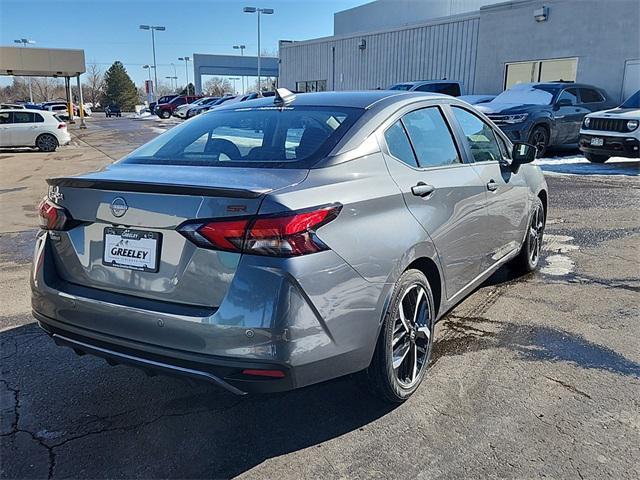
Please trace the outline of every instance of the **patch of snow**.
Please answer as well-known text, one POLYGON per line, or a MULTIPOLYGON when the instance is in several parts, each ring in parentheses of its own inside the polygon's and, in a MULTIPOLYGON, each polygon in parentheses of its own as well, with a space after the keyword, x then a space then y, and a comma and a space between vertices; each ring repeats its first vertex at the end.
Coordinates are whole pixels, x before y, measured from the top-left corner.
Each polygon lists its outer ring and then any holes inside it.
POLYGON ((553 255, 546 257, 546 265, 539 270, 544 274, 555 276, 562 276, 567 275, 572 272, 575 266, 574 262, 567 256, 558 254, 559 255, 553 255))
POLYGON ((536 159, 533 164, 539 165, 544 172, 551 174, 593 175, 640 176, 640 160, 621 157, 611 157, 606 163, 602 164, 593 163, 587 160, 583 155, 558 156, 536 159))

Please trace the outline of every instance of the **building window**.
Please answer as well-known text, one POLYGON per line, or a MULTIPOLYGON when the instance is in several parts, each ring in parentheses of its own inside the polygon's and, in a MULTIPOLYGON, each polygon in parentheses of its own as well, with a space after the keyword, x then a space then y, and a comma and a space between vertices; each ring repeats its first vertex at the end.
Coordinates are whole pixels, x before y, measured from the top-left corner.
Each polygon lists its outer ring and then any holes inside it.
POLYGON ((316 80, 314 81, 304 81, 296 82, 296 90, 299 92, 318 92, 327 90, 327 80, 316 80))
POLYGON ((577 58, 536 60, 521 62, 506 63, 504 88, 507 89, 516 84, 520 83, 560 81, 575 82, 577 73, 577 58))

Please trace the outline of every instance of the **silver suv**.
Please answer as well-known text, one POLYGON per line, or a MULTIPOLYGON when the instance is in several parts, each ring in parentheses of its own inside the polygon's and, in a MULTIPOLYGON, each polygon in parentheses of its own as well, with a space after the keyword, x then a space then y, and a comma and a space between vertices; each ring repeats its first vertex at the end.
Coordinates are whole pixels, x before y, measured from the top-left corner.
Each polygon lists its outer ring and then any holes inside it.
POLYGON ((547 186, 538 167, 531 165, 536 148, 521 143, 514 146, 490 121, 467 104, 448 96, 388 91, 293 94, 280 90, 277 96, 221 107, 174 128, 102 171, 71 178, 49 179, 49 193, 40 206, 41 228, 37 243, 32 278, 34 316, 59 344, 115 362, 206 380, 237 394, 289 390, 360 371, 380 397, 397 402, 406 399, 421 383, 429 360, 435 322, 502 265, 511 261, 524 272, 537 268, 547 208, 547 186))

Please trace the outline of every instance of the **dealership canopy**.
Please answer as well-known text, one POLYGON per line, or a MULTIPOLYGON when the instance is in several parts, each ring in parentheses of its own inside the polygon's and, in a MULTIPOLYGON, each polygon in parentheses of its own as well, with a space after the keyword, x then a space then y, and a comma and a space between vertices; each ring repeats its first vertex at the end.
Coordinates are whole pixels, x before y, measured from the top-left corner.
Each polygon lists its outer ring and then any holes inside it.
POLYGON ((4 47, 0 48, 0 75, 31 76, 62 77, 74 77, 86 72, 84 50, 12 47, 4 47))

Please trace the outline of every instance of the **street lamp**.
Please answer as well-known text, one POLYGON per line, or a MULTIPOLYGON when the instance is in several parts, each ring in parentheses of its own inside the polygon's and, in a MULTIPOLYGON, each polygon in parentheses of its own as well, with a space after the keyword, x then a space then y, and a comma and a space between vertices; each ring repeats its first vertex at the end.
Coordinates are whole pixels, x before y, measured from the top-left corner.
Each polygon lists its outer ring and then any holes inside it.
MULTIPOLYGON (((234 94, 237 94, 236 87, 236 80, 240 80, 240 77, 229 77, 229 80, 233 81, 233 86, 234 94)), ((244 95, 244 90, 243 93, 244 95)))
MULTIPOLYGON (((24 47, 25 47, 30 44, 35 44, 36 42, 32 40, 23 38, 21 39, 16 39, 15 38, 14 43, 20 44, 24 47)), ((31 77, 28 77, 28 83, 29 91, 30 103, 34 103, 33 102, 32 86, 31 77)))
MULTIPOLYGON (((239 49, 241 52, 241 57, 245 56, 244 55, 244 49, 247 47, 243 44, 239 45, 235 45, 234 44, 233 49, 239 49)), ((245 79, 243 74, 242 79, 242 92, 244 95, 245 91, 245 79)))
POLYGON ((180 61, 184 61, 185 63, 186 83, 186 94, 189 95, 189 89, 188 91, 189 82, 188 67, 188 63, 190 59, 190 57, 186 56, 184 57, 179 57, 178 60, 180 61))
POLYGON ((148 70, 148 74, 149 82, 152 86, 152 88, 148 91, 147 95, 147 99, 149 104, 152 103, 151 99, 152 92, 155 100, 156 92, 156 86, 151 83, 151 69, 153 69, 155 75, 155 66, 146 64, 141 66, 143 67, 142 68, 148 70))
POLYGON ((170 80, 170 85, 172 90, 175 91, 177 88, 177 76, 166 76, 165 78, 170 80), (176 82, 176 86, 174 86, 174 79, 176 82))
POLYGON ((257 66, 258 74, 258 89, 261 93, 261 67, 260 34, 260 15, 262 14, 269 15, 274 13, 274 10, 269 8, 243 7, 243 13, 257 13, 257 38, 258 48, 257 46, 258 54, 258 62, 257 66))
POLYGON ((152 39, 153 58, 154 74, 155 85, 154 86, 154 99, 158 99, 155 95, 156 90, 157 86, 157 68, 155 46, 155 38, 154 31, 165 31, 167 27, 161 26, 141 25, 138 27, 142 30, 150 30, 152 39))

